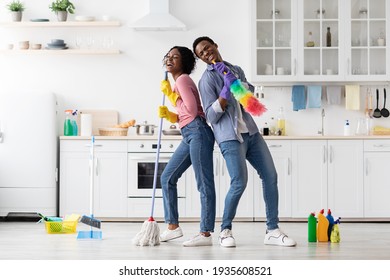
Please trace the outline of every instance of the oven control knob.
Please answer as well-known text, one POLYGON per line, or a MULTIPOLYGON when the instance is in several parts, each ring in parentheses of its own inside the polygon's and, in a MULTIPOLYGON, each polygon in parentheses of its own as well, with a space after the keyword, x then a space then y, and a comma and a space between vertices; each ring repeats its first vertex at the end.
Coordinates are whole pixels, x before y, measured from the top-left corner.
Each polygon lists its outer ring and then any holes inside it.
POLYGON ((140 144, 140 148, 144 148, 144 144, 140 144))
POLYGON ((172 148, 175 146, 172 144, 170 144, 169 147, 172 148))

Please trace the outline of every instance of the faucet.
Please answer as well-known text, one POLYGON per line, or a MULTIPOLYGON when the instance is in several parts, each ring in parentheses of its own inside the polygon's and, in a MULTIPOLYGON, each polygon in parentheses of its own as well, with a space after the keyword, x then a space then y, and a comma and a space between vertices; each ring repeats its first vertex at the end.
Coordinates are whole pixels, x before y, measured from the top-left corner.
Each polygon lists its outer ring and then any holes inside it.
POLYGON ((324 122, 325 112, 324 108, 322 108, 321 115, 321 130, 317 132, 319 133, 317 134, 321 134, 321 136, 324 136, 324 122))

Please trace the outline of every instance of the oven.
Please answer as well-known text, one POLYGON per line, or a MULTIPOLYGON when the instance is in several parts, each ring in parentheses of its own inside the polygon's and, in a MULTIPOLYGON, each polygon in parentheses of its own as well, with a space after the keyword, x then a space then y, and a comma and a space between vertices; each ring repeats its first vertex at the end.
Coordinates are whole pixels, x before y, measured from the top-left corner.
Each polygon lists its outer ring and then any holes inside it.
MULTIPOLYGON (((130 140, 128 143, 128 198, 134 198, 151 197, 153 193, 153 183, 156 157, 158 144, 156 140, 130 140)), ((181 141, 182 140, 162 140, 161 143, 158 168, 156 190, 156 197, 162 197, 162 193, 160 179, 162 173, 169 160, 181 141)), ((185 197, 185 180, 184 175, 178 180, 178 197, 185 197)))

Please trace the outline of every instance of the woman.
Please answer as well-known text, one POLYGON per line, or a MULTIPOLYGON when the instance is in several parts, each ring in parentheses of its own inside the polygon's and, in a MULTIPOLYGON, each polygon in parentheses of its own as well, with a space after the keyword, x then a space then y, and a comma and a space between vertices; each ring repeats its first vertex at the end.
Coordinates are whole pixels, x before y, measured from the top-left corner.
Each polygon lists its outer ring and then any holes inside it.
POLYGON ((195 84, 189 75, 193 70, 196 62, 192 51, 186 47, 174 46, 169 51, 164 58, 164 65, 175 81, 175 85, 172 92, 169 81, 165 80, 161 82, 161 89, 171 102, 176 109, 178 114, 170 112, 166 106, 159 106, 159 118, 163 117, 173 123, 178 122, 182 135, 183 139, 165 168, 161 176, 161 181, 163 196, 165 221, 169 226, 160 236, 160 240, 163 242, 178 238, 184 235, 179 225, 178 200, 177 193, 177 182, 182 175, 192 164, 194 171, 198 190, 200 194, 201 210, 200 233, 182 244, 189 247, 196 246, 208 246, 212 245, 212 239, 211 234, 214 230, 216 201, 213 168, 213 160, 214 138, 212 130, 205 120, 205 115, 200 100, 199 93, 195 84))

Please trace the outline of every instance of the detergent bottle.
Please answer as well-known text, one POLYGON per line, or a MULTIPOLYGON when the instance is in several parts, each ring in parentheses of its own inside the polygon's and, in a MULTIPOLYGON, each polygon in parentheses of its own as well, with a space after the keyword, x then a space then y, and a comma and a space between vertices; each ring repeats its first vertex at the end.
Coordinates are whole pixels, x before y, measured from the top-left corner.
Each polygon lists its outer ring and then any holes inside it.
POLYGON ((340 238, 339 226, 340 222, 340 218, 338 218, 334 223, 331 234, 330 239, 331 242, 334 243, 339 243, 341 239, 340 238))
POLYGON ((334 219, 332 215, 331 216, 331 211, 332 210, 328 209, 327 215, 326 217, 329 222, 328 231, 328 241, 330 241, 330 238, 332 230, 334 223, 334 219))
POLYGON ((314 212, 313 212, 309 215, 308 220, 308 242, 317 242, 317 219, 314 212))
POLYGON ((323 209, 319 212, 318 217, 317 236, 319 242, 328 242, 328 232, 329 222, 327 218, 323 215, 324 213, 324 209, 323 209))

